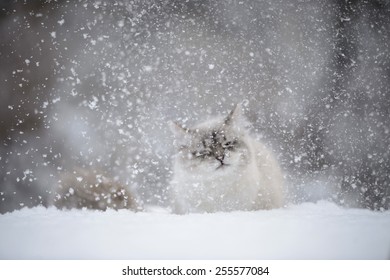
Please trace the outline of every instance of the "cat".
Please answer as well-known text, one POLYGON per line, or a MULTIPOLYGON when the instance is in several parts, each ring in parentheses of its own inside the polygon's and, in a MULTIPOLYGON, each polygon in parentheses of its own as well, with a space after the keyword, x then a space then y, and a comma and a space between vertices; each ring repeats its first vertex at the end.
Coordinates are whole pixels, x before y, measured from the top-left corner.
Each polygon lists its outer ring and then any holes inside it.
POLYGON ((248 123, 243 113, 242 107, 239 103, 226 117, 212 119, 197 125, 192 128, 187 128, 175 122, 171 122, 170 126, 174 136, 174 142, 177 151, 174 157, 173 170, 173 176, 169 187, 173 197, 173 212, 178 214, 241 211, 278 208, 283 206, 284 201, 283 186, 283 175, 276 159, 273 154, 265 145, 251 137, 247 128, 248 123))
POLYGON ((128 209, 136 211, 141 210, 141 206, 135 196, 124 186, 112 179, 92 170, 78 168, 71 172, 62 173, 58 186, 53 195, 52 205, 60 209, 87 209, 100 210, 104 211, 108 209, 112 209, 116 210, 123 209, 128 209))

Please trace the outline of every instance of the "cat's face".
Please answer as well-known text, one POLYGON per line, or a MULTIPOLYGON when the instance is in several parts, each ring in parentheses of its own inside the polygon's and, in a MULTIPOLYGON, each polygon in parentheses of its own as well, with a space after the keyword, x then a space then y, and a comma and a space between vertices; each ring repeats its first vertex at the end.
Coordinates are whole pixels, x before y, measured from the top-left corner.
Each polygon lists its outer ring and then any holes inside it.
POLYGON ((178 151, 176 157, 182 168, 189 172, 208 174, 222 174, 226 172, 233 172, 243 166, 248 164, 249 158, 249 149, 245 140, 246 131, 244 127, 240 127, 239 116, 236 108, 225 118, 219 120, 209 121, 201 124, 191 129, 186 129, 176 124, 174 129, 177 142, 177 147, 178 151))

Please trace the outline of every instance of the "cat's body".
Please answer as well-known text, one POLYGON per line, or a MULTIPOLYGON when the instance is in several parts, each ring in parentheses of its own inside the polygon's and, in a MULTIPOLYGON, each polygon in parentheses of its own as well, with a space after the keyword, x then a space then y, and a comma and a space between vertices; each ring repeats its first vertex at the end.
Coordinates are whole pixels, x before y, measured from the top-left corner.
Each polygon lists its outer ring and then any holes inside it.
POLYGON ((205 122, 191 129, 186 129, 176 124, 172 125, 175 134, 178 150, 174 160, 174 172, 170 187, 173 193, 174 201, 174 212, 179 213, 206 212, 269 209, 283 206, 283 178, 278 164, 271 151, 260 142, 251 137, 245 128, 245 120, 242 115, 240 106, 237 106, 228 117, 205 122))

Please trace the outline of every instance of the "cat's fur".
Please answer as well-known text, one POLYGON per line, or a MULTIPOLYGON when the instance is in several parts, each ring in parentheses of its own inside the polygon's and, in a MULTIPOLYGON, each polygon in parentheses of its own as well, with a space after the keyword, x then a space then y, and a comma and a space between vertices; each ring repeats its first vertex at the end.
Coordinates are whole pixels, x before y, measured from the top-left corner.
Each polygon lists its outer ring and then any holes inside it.
POLYGON ((267 209, 276 208, 283 206, 283 177, 279 165, 271 151, 260 142, 251 137, 246 128, 246 121, 239 104, 227 117, 207 121, 189 129, 183 127, 176 123, 171 123, 171 128, 174 134, 177 152, 174 158, 173 177, 170 186, 173 196, 173 209, 175 213, 208 212, 267 209))

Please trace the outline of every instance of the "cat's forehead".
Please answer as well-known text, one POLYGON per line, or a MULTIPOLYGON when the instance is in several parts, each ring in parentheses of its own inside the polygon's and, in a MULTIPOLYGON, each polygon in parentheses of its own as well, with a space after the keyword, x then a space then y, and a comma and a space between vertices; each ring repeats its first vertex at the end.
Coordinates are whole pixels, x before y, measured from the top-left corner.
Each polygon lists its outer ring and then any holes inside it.
POLYGON ((190 128, 186 134, 188 138, 187 137, 188 142, 187 142, 190 146, 195 145, 195 146, 214 145, 217 143, 221 143, 233 138, 239 138, 239 134, 236 130, 236 127, 231 124, 225 122, 224 118, 215 118, 199 124, 190 128))
POLYGON ((201 136, 202 138, 207 139, 221 138, 226 137, 226 130, 220 129, 211 129, 213 130, 204 131, 203 135, 202 133, 201 136))
POLYGON ((217 129, 224 124, 224 119, 221 117, 215 117, 203 122, 201 122, 196 124, 193 128, 196 129, 207 131, 215 129, 217 129))
POLYGON ((196 140, 196 142, 209 143, 210 141, 213 142, 218 142, 226 140, 226 138, 230 136, 231 132, 226 129, 222 127, 215 127, 217 128, 203 129, 196 129, 195 132, 194 137, 196 140))

